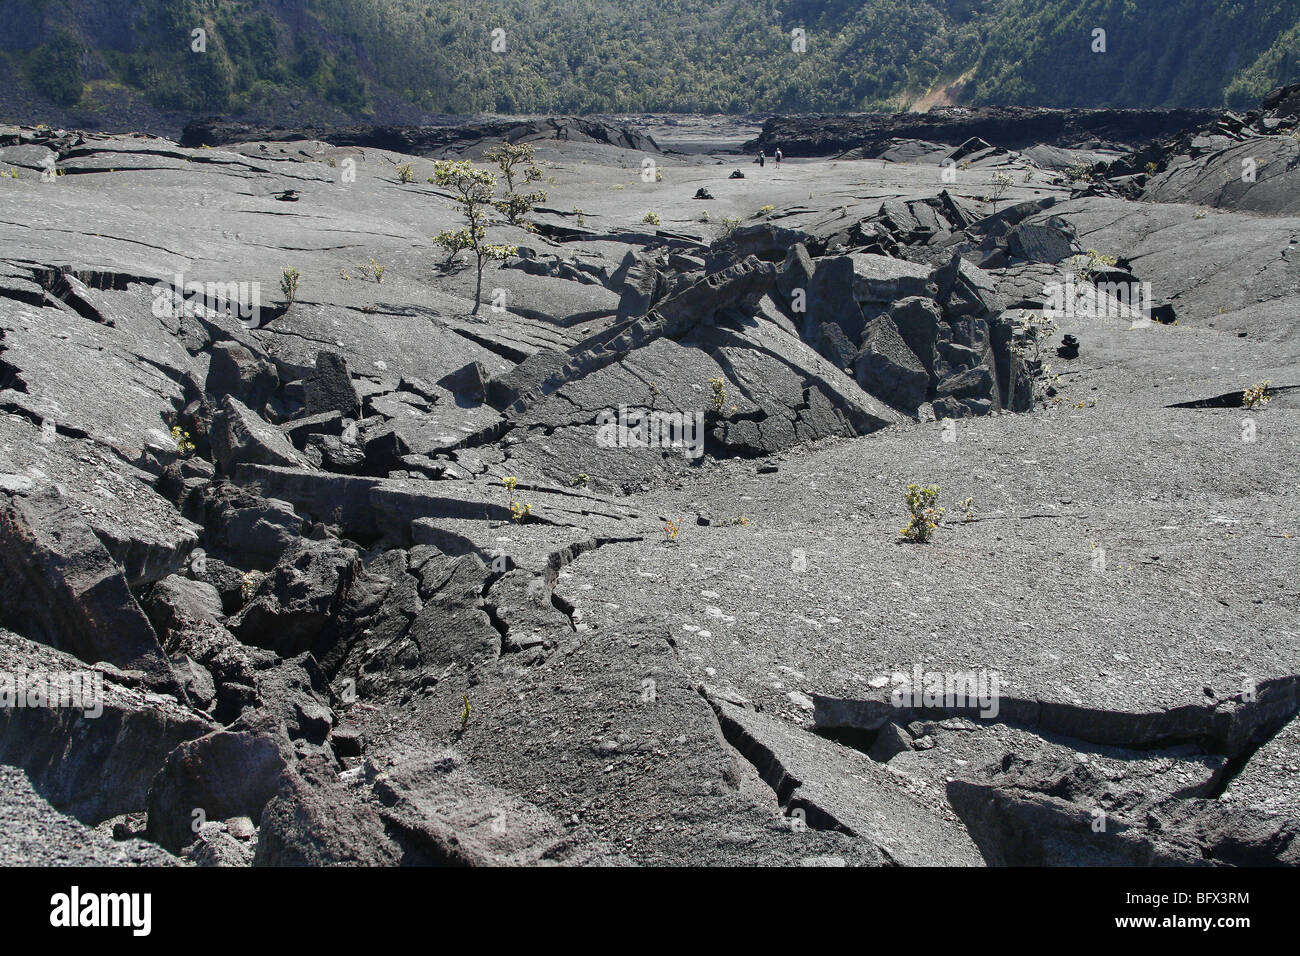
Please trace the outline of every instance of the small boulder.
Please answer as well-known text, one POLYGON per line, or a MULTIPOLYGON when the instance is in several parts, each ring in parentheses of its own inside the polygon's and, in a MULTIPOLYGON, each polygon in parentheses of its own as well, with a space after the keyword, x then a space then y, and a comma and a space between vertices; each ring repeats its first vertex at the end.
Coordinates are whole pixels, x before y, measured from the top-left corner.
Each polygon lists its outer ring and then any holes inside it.
POLYGON ((274 365, 266 359, 257 357, 246 347, 234 342, 220 342, 213 345, 210 351, 211 358, 204 391, 216 401, 229 395, 254 408, 262 408, 279 387, 279 377, 274 365))
POLYGON ((803 243, 797 243, 789 248, 776 279, 776 287, 788 303, 792 303, 797 290, 801 290, 805 298, 816 271, 816 265, 803 243))
POLYGON ((964 317, 981 317, 1002 312, 1006 305, 996 291, 992 278, 968 262, 959 254, 954 254, 951 260, 933 274, 938 287, 938 300, 943 308, 945 316, 951 320, 964 317))
POLYGON ((339 436, 316 434, 310 434, 307 439, 304 449, 304 455, 314 463, 319 462, 320 466, 330 471, 345 474, 358 474, 364 470, 366 459, 365 451, 355 442, 350 442, 339 436))
POLYGON ((151 688, 183 698, 183 693, 159 644, 155 631, 132 593, 120 567, 92 529, 83 522, 80 506, 51 486, 32 496, 0 500, 0 625, 7 625, 38 641, 73 654, 90 665, 104 660, 126 671, 142 671, 151 688))
POLYGON ((220 408, 214 418, 211 438, 213 451, 224 473, 231 474, 236 464, 243 462, 291 467, 304 467, 306 463, 282 432, 262 419, 236 398, 227 394, 222 400, 220 408))
POLYGON ((241 567, 263 570, 271 568, 302 533, 304 523, 289 503, 275 499, 267 499, 226 486, 220 490, 226 493, 210 504, 208 524, 214 547, 241 567))
POLYGON ((865 329, 865 320, 854 294, 854 261, 846 256, 825 257, 819 260, 809 283, 807 302, 807 330, 819 329, 824 322, 838 324, 846 337, 853 342, 860 341, 865 329))
POLYGON ((309 435, 318 434, 341 435, 344 427, 344 417, 336 410, 330 410, 319 414, 301 417, 281 424, 279 428, 290 440, 296 448, 302 449, 305 445, 309 435))
POLYGON ((876 317, 869 325, 856 361, 856 377, 861 386, 877 398, 899 409, 912 413, 925 400, 929 384, 929 374, 920 361, 908 347, 890 316, 886 314, 876 317))
POLYGON ((989 400, 994 393, 995 387, 995 379, 988 367, 982 364, 975 367, 951 373, 939 383, 936 390, 941 395, 946 395, 963 400, 974 399, 989 400))
POLYGON ((141 604, 161 641, 165 643, 172 632, 198 621, 220 622, 225 613, 221 596, 215 587, 208 583, 174 574, 153 585, 141 599, 141 604))
POLYGON ((838 368, 849 368, 853 366, 858 351, 838 324, 823 321, 813 344, 822 355, 838 368))
POLYGON ((912 749, 912 737, 896 723, 889 721, 880 729, 875 740, 868 751, 868 756, 879 762, 887 762, 899 753, 912 749))
POLYGON ((251 601, 229 624, 230 631, 243 642, 270 649, 284 657, 294 656, 312 648, 322 633, 337 617, 338 611, 361 567, 357 552, 334 539, 318 541, 301 539, 261 581, 251 601))
POLYGON ((392 866, 402 862, 403 852, 388 833, 372 802, 363 799, 363 795, 344 785, 331 768, 316 761, 308 761, 283 776, 279 790, 263 809, 257 840, 254 862, 260 866, 392 866))
POLYGON ((479 362, 473 361, 440 379, 436 384, 450 392, 458 399, 465 399, 475 404, 481 404, 486 398, 487 383, 490 377, 488 370, 479 362))
POLYGON ((257 822, 265 805, 277 792, 286 763, 276 740, 270 736, 221 730, 181 744, 172 751, 154 778, 147 797, 148 821, 146 832, 150 839, 176 854, 195 841, 197 835, 192 823, 225 820, 232 817, 247 817, 257 822))
POLYGON ((226 822, 203 823, 194 841, 182 851, 181 857, 197 866, 226 867, 238 867, 251 865, 253 855, 253 848, 251 844, 240 840, 231 833, 226 822))
POLYGON ((1038 263, 1057 264, 1078 253, 1078 243, 1073 229, 1062 218, 1054 216, 1042 223, 1021 223, 1012 227, 1006 234, 1006 248, 1009 255, 1017 259, 1038 263))
POLYGON ((331 411, 338 411, 343 417, 355 419, 361 416, 361 401, 350 377, 345 359, 337 353, 323 350, 316 354, 315 369, 304 381, 307 415, 312 416, 331 411))
POLYGON ((933 372, 936 349, 942 317, 939 307, 933 300, 925 297, 915 296, 896 302, 889 310, 889 315, 904 341, 929 372, 933 372))

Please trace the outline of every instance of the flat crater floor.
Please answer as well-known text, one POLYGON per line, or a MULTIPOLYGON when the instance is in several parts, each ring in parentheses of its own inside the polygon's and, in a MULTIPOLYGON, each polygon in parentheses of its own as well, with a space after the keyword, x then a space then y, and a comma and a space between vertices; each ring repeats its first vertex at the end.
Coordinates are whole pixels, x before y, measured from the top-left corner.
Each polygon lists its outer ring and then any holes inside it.
MULTIPOLYGON (((105 744, 118 781, 100 794, 79 790, 75 747, 63 773, 23 755, 29 742, 74 731, 37 711, 8 711, 3 759, 30 776, 0 832, 58 811, 96 829, 95 860, 223 862, 409 862, 861 864, 1300 862, 1294 789, 1300 652, 1300 335, 1300 224, 1274 181, 1252 201, 1201 187, 1240 160, 1236 141, 1164 156, 1149 182, 1065 173, 1122 156, 1122 144, 1022 151, 897 141, 882 155, 752 161, 753 124, 700 118, 635 120, 645 150, 533 131, 539 198, 525 228, 494 214, 486 240, 517 248, 485 269, 479 310, 472 257, 451 262, 431 238, 463 222, 434 162, 481 158, 488 139, 425 157, 297 139, 185 148, 163 139, 0 127, 0 570, 0 638, 11 660, 103 665, 116 691, 114 719, 137 721, 147 745, 105 744), (1036 385, 1011 349, 1026 316, 1092 252, 1110 276, 1146 282, 1161 322, 1061 317, 1036 385), (623 405, 702 415, 704 453, 601 445, 597 415, 623 405), (953 700, 897 706, 898 676, 969 674, 996 681, 996 714, 953 700), (937 485, 945 516, 928 544, 903 540, 908 484, 937 485), (218 780, 250 781, 200 839, 177 825, 218 780), (221 283, 218 307, 176 307, 177 282, 221 283), (1094 810, 1122 820, 1123 840, 1091 828, 1094 810), (1266 383, 1268 403, 1247 408, 1242 392, 1266 383)), ((1300 141, 1269 132, 1266 145, 1293 186, 1300 141)), ((5 860, 44 861, 40 838, 0 838, 5 860)))

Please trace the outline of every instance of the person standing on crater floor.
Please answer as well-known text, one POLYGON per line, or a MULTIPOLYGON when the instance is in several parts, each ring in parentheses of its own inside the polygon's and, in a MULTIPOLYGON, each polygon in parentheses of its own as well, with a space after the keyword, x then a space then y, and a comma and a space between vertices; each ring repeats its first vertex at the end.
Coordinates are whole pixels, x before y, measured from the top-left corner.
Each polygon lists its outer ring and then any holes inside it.
POLYGON ((757 161, 761 168, 765 166, 765 153, 761 149, 758 155, 757 161))
POLYGON ((782 152, 778 147, 775 151, 774 156, 775 164, 778 169, 781 167, 782 156, 782 152))

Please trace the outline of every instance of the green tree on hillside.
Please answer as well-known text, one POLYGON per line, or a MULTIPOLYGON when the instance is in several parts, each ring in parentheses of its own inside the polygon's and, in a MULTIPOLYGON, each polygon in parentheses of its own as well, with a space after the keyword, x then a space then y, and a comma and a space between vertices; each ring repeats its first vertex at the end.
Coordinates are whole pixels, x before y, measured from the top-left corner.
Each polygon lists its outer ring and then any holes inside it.
POLYGON ((59 30, 47 43, 30 52, 27 59, 27 76, 39 92, 57 104, 66 107, 74 106, 80 101, 84 91, 84 80, 82 61, 86 51, 80 40, 66 30, 59 30))
POLYGON ((292 101, 328 114, 364 115, 375 101, 407 101, 429 111, 456 113, 712 112, 889 110, 907 107, 926 96, 976 104, 1111 106, 1247 105, 1272 86, 1297 79, 1300 6, 1295 0, 863 0, 496 0, 489 13, 466 0, 318 0, 290 5, 240 0, 134 0, 134 48, 101 49, 79 12, 110 0, 2 0, 23 8, 41 24, 32 37, 68 30, 45 49, 28 52, 28 76, 65 102, 80 94, 81 64, 94 57, 160 107, 222 113, 292 101), (209 30, 207 54, 189 53, 189 33, 199 25, 209 30), (1093 53, 1093 30, 1106 29, 1107 52, 1093 53), (506 30, 506 51, 492 51, 491 30, 506 30), (91 56, 73 56, 78 31, 91 56), (805 32, 802 49, 792 42, 795 28, 805 32))

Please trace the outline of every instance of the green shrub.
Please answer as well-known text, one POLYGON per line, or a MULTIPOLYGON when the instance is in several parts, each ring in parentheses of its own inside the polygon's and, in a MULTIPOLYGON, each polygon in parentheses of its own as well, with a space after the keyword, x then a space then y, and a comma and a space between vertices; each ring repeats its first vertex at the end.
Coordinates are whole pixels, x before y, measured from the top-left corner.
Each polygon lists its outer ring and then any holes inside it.
POLYGON ((1243 391, 1243 405, 1248 409, 1254 410, 1266 407, 1271 401, 1270 391, 1271 383, 1268 379, 1258 384, 1250 386, 1243 391))
POLYGON ((709 378, 709 382, 712 392, 712 403, 715 412, 721 412, 725 404, 726 399, 725 380, 723 377, 709 378))
POLYGON ((45 44, 30 53, 26 64, 28 78, 40 93, 58 105, 68 107, 74 106, 81 100, 84 90, 84 79, 81 62, 86 50, 78 38, 66 31, 60 30, 45 44))
POLYGON ((741 224, 741 220, 737 217, 732 217, 728 216, 722 218, 719 223, 717 231, 717 235, 718 239, 727 239, 741 224))
POLYGON ((919 543, 926 543, 931 540, 943 517, 945 509, 937 505, 940 491, 938 484, 925 487, 913 483, 908 485, 905 495, 905 503, 909 513, 910 523, 899 531, 906 539, 919 543))
POLYGON ((283 271, 280 286, 283 294, 287 302, 291 303, 295 301, 301 274, 296 268, 290 267, 286 267, 283 271))

